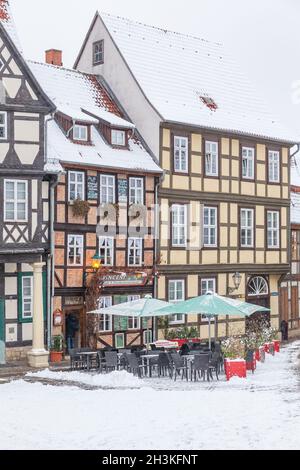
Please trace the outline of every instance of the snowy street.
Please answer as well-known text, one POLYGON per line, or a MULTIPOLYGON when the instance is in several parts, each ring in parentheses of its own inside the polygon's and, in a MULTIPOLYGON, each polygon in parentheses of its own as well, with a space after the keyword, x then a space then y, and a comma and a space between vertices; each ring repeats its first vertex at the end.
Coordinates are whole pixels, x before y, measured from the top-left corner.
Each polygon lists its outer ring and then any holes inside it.
POLYGON ((228 383, 222 378, 220 382, 189 383, 179 380, 175 383, 168 378, 140 380, 124 372, 101 376, 88 374, 45 371, 11 383, 0 385, 0 449, 103 449, 107 450, 128 449, 254 449, 300 449, 300 399, 299 364, 300 342, 294 342, 274 357, 268 355, 265 364, 260 364, 254 376, 250 373, 247 380, 235 379, 228 383), (49 385, 35 381, 45 380, 49 385))

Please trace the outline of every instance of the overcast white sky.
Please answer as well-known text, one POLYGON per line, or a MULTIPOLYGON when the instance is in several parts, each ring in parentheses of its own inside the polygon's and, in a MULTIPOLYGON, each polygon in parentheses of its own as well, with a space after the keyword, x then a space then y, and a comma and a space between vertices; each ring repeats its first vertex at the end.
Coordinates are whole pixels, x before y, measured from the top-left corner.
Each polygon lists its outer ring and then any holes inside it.
POLYGON ((223 42, 236 57, 258 90, 284 123, 298 132, 300 138, 300 63, 299 56, 300 34, 299 20, 300 14, 300 0, 149 0, 46 0, 10 0, 22 44, 27 58, 38 60, 43 60, 46 48, 63 48, 65 66, 72 66, 96 10, 117 14, 153 25, 223 42), (299 89, 297 104, 293 98, 293 83, 299 89))

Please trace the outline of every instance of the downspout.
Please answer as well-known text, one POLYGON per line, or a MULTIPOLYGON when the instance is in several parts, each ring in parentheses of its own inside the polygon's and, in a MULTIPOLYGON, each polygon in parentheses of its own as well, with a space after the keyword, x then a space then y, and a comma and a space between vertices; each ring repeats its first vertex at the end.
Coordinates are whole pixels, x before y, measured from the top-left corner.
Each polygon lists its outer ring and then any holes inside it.
MULTIPOLYGON (((157 267, 159 251, 159 236, 160 220, 160 216, 159 191, 160 187, 165 177, 165 172, 160 177, 155 186, 155 217, 154 240, 154 298, 157 299, 158 297, 158 284, 157 267)), ((156 316, 153 319, 153 341, 155 342, 157 339, 157 327, 156 316)))

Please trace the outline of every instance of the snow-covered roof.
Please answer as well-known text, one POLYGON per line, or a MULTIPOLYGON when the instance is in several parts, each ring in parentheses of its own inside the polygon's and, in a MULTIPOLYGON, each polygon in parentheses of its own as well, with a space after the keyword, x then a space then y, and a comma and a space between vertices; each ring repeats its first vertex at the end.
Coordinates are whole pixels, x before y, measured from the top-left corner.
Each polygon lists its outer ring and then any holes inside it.
POLYGON ((291 191, 291 223, 298 224, 300 224, 300 187, 298 187, 298 192, 294 191, 291 191))
POLYGON ((11 9, 9 2, 9 0, 0 0, 0 23, 2 24, 13 43, 14 43, 18 50, 21 54, 23 53, 22 48, 16 28, 12 14, 11 9))
POLYGON ((91 145, 84 145, 74 142, 66 136, 55 120, 49 122, 48 127, 47 142, 48 142, 46 171, 56 173, 62 170, 61 164, 80 164, 99 168, 133 170, 139 172, 161 173, 162 171, 135 135, 129 139, 129 149, 114 148, 108 144, 100 134, 95 125, 99 123, 99 119, 107 122, 114 126, 134 129, 134 125, 122 117, 121 111, 105 89, 98 81, 94 75, 88 75, 74 70, 47 64, 28 61, 29 67, 42 88, 57 107, 57 110, 76 120, 87 122, 91 124, 91 145))
POLYGON ((270 114, 263 101, 242 73, 234 60, 226 51, 223 45, 187 35, 161 29, 102 12, 100 15, 110 34, 135 78, 146 96, 163 120, 196 126, 292 143, 298 142, 299 138, 283 127, 275 117, 270 114), (202 99, 212 99, 214 109, 209 108, 202 99))
POLYGON ((122 118, 119 110, 109 97, 104 89, 99 84, 95 76, 82 73, 74 70, 43 63, 27 61, 28 65, 43 89, 56 106, 58 111, 76 120, 94 123, 98 123, 100 119, 113 126, 131 129, 135 127, 132 123, 122 118))
POLYGON ((161 173, 162 171, 149 154, 144 148, 141 143, 134 139, 129 139, 129 150, 125 149, 115 149, 108 145, 93 125, 91 135, 92 145, 83 145, 77 144, 68 139, 59 127, 55 121, 50 121, 48 129, 48 158, 52 161, 58 160, 62 163, 68 164, 81 164, 87 166, 93 166, 98 168, 131 170, 141 172, 161 173))

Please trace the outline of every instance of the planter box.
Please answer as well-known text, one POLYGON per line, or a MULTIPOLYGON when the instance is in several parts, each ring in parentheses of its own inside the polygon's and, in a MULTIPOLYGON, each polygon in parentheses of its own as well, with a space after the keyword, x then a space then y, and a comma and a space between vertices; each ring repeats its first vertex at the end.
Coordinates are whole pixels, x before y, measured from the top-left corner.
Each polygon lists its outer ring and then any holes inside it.
POLYGON ((276 341, 273 341, 275 352, 279 353, 280 351, 281 342, 278 340, 274 340, 276 341))
POLYGON ((255 352, 255 360, 259 362, 261 361, 261 353, 260 349, 256 349, 255 352))
POLYGON ((51 351, 50 354, 50 363, 58 363, 62 362, 63 358, 63 352, 59 352, 51 351))
POLYGON ((168 340, 171 342, 177 343, 179 350, 183 345, 184 344, 188 344, 189 342, 196 343, 200 343, 201 340, 196 338, 192 339, 178 339, 168 340))
POLYGON ((264 345, 264 349, 266 353, 271 354, 275 351, 273 351, 274 346, 274 342, 270 342, 272 343, 267 343, 264 345))
POLYGON ((227 380, 228 381, 233 377, 246 378, 247 374, 247 372, 246 361, 241 359, 237 360, 235 360, 225 359, 224 365, 225 369, 225 372, 227 380))
POLYGON ((250 362, 246 362, 246 368, 249 372, 250 371, 254 372, 256 369, 257 365, 255 357, 252 358, 254 359, 250 362))

